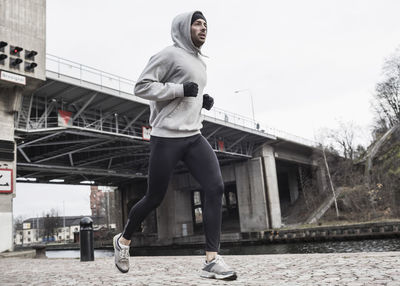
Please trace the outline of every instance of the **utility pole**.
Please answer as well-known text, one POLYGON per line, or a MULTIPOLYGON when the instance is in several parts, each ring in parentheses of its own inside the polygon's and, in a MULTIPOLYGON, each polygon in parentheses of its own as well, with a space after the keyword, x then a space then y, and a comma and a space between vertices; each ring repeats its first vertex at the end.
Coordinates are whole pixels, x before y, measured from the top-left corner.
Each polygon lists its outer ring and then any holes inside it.
POLYGON ((252 93, 250 89, 240 89, 242 90, 238 90, 234 91, 234 93, 238 93, 247 91, 249 93, 251 100, 252 116, 254 123, 255 123, 254 105, 252 93))
POLYGON ((63 199, 63 216, 64 214, 63 219, 63 231, 64 239, 64 243, 66 243, 66 237, 65 222, 65 202, 63 199))
POLYGON ((108 188, 107 193, 107 229, 110 229, 110 215, 109 200, 109 196, 110 188, 108 188))
POLYGON ((327 160, 325 153, 325 149, 322 145, 323 156, 325 164, 325 165, 327 171, 328 177, 330 184, 330 185, 333 195, 335 205, 336 213, 337 217, 339 217, 339 212, 337 203, 337 199, 335 191, 332 180, 330 173, 330 172, 327 160))

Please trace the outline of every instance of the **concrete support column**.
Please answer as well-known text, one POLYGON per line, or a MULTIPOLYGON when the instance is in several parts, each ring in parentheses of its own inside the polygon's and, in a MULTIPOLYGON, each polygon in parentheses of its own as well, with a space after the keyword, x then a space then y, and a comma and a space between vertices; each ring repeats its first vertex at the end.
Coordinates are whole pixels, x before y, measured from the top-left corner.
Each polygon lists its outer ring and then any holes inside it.
POLYGON ((178 190, 178 177, 174 175, 170 182, 167 192, 163 201, 157 209, 157 225, 159 242, 167 244, 171 243, 174 237, 180 237, 194 234, 193 233, 192 206, 191 205, 191 192, 188 190, 178 190))
POLYGON ((265 185, 261 158, 257 158, 235 165, 235 171, 238 203, 240 222, 240 228, 241 232, 263 231, 269 228, 268 213, 268 209, 266 200, 265 185))
POLYGON ((268 145, 264 145, 261 150, 261 154, 263 162, 265 179, 267 188, 267 199, 269 212, 270 224, 270 228, 281 228, 281 212, 279 196, 279 192, 277 176, 275 158, 274 153, 274 149, 268 145))
POLYGON ((124 226, 123 224, 124 218, 123 220, 123 215, 122 196, 122 190, 119 188, 118 188, 114 190, 114 194, 115 198, 114 203, 114 209, 116 224, 116 228, 117 232, 122 232, 124 226))
POLYGON ((119 197, 121 201, 120 205, 121 211, 121 217, 120 215, 122 227, 123 228, 128 219, 131 207, 145 195, 147 188, 147 180, 142 180, 140 181, 135 181, 131 183, 125 184, 121 186, 118 186, 119 197))
POLYGON ((290 169, 288 173, 288 180, 290 195, 290 203, 292 204, 298 199, 299 193, 299 189, 298 184, 297 173, 294 171, 297 169, 290 169))
POLYGON ((12 205, 12 201, 13 195, 1 195, 0 200, 0 253, 8 250, 13 251, 13 226, 12 205))
MULTIPOLYGON (((0 252, 8 250, 13 250, 13 212, 12 205, 14 196, 15 198, 16 176, 16 148, 14 145, 14 157, 13 161, 8 161, 0 159, 0 169, 11 169, 13 176, 12 181, 13 189, 13 193, 0 193, 0 252)), ((0 88, 0 140, 14 141, 14 111, 13 109, 18 107, 14 104, 16 99, 20 95, 16 93, 16 89, 0 88)), ((4 177, 0 182, 3 184, 4 177)))
POLYGON ((157 223, 156 214, 156 210, 155 210, 151 212, 143 222, 143 233, 148 234, 152 234, 157 232, 157 223))
POLYGON ((327 174, 325 166, 323 162, 319 161, 317 161, 316 173, 317 177, 318 192, 321 193, 327 192, 328 190, 327 174))

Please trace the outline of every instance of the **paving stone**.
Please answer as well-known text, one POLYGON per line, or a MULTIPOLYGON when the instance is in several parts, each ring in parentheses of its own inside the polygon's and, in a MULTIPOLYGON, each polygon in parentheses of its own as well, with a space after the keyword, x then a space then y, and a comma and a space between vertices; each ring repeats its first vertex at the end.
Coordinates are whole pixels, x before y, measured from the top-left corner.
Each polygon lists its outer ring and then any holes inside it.
POLYGON ((173 256, 131 257, 131 270, 126 274, 122 274, 115 268, 113 257, 105 258, 99 258, 92 262, 81 262, 77 259, 50 259, 6 258, 0 259, 0 268, 2 272, 0 276, 0 285, 80 285, 84 286, 103 285, 114 285, 118 286, 133 285, 219 285, 322 285, 400 285, 400 265, 399 252, 381 252, 375 253, 286 254, 282 255, 224 256, 225 261, 237 271, 239 278, 235 281, 219 281, 198 277, 203 260, 203 256, 173 256))

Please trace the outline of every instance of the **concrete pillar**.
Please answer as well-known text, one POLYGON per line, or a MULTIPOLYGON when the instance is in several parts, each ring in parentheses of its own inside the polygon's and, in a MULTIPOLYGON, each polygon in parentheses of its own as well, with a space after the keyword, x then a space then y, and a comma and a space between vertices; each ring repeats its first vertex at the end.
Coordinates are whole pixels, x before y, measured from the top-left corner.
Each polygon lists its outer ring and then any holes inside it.
MULTIPOLYGON (((9 142, 1 142, 3 147, 9 143, 14 141, 14 113, 20 110, 22 92, 31 91, 35 89, 46 77, 45 52, 46 4, 46 0, 26 1, 17 0, 19 1, 1 1, 1 15, 0 28, 1 40, 9 44, 2 53, 8 54, 9 49, 11 45, 19 46, 25 49, 20 56, 21 60, 25 60, 23 56, 26 50, 33 50, 37 52, 34 62, 38 64, 34 72, 25 71, 23 67, 25 63, 21 63, 22 68, 18 69, 11 68, 9 64, 10 56, 4 60, 6 62, 1 66, 0 91, 0 140, 5 140, 9 142)), ((13 246, 12 241, 13 235, 12 231, 13 227, 12 216, 12 199, 15 195, 16 177, 16 149, 14 144, 14 159, 12 160, 6 156, 0 157, 0 169, 8 169, 2 173, 0 180, 1 187, 4 188, 4 181, 9 169, 13 171, 12 175, 13 191, 11 194, 0 193, 0 252, 7 250, 12 250, 13 246)))
POLYGON ((318 192, 321 193, 327 192, 329 190, 328 188, 327 175, 325 166, 323 162, 319 161, 317 161, 317 166, 315 169, 317 177, 318 192))
POLYGON ((149 214, 143 222, 143 233, 148 234, 158 233, 157 232, 157 224, 156 213, 156 209, 149 214))
MULTIPOLYGON (((14 144, 14 158, 9 160, 1 159, 0 157, 0 169, 7 169, 3 172, 8 172, 8 170, 12 170, 12 178, 11 180, 13 192, 11 193, 0 193, 0 252, 8 250, 13 250, 13 224, 12 205, 12 201, 15 196, 16 176, 16 148, 14 144)), ((14 142, 14 113, 10 109, 10 105, 14 105, 15 99, 17 95, 13 89, 2 88, 0 91, 0 140, 4 140, 10 142, 14 142)), ((1 185, 5 183, 5 179, 3 176, 0 181, 1 185)))
POLYGON ((12 205, 12 201, 13 195, 1 195, 0 200, 0 252, 7 251, 7 250, 12 251, 13 249, 13 226, 12 205))
POLYGON ((118 185, 119 196, 121 201, 120 205, 121 211, 120 220, 121 218, 122 228, 124 227, 129 215, 130 209, 134 204, 134 203, 138 201, 145 195, 147 188, 147 180, 135 180, 133 182, 119 186, 118 185))
POLYGON ((170 182, 167 192, 163 201, 157 209, 157 225, 159 242, 167 244, 171 243, 174 237, 180 237, 194 234, 193 233, 192 206, 191 205, 191 193, 188 189, 180 190, 178 188, 179 177, 174 175, 170 182))
POLYGON ((299 193, 298 183, 296 169, 294 169, 290 168, 288 174, 288 182, 290 194, 290 203, 292 204, 298 199, 299 193))
POLYGON ((122 232, 124 226, 123 222, 124 222, 123 214, 122 197, 122 190, 119 188, 118 188, 114 190, 114 194, 115 198, 114 203, 114 211, 116 223, 116 231, 118 232, 122 232))
POLYGON ((262 161, 261 158, 255 158, 239 164, 235 165, 235 171, 237 191, 238 205, 239 209, 240 225, 241 232, 262 231, 269 228, 268 215, 268 209, 266 200, 265 185, 263 173, 262 161))
POLYGON ((269 214, 270 224, 270 228, 281 228, 281 212, 279 196, 279 192, 275 160, 274 151, 273 147, 268 145, 264 145, 260 152, 263 162, 265 179, 267 188, 267 198, 269 214))

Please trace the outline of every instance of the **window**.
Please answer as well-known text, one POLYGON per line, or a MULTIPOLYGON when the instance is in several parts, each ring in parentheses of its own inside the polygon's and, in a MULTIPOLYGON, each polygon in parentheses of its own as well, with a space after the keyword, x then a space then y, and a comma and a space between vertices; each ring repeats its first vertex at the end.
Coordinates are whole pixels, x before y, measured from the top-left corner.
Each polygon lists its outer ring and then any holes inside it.
POLYGON ((236 198, 236 194, 233 192, 229 192, 229 199, 230 205, 236 205, 237 203, 236 198))
POLYGON ((32 241, 30 240, 32 239, 28 238, 28 242, 32 241))
POLYGON ((30 235, 30 231, 28 231, 28 235, 30 235))
POLYGON ((202 226, 203 221, 202 206, 202 195, 200 191, 197 190, 192 192, 192 213, 194 225, 194 231, 201 231, 202 229, 201 224, 202 226))
POLYGON ((65 237, 68 239, 71 237, 68 235, 65 237))
POLYGON ((223 194, 222 199, 222 206, 226 206, 226 200, 227 202, 225 195, 226 194, 223 194))
POLYGON ((194 193, 194 205, 201 205, 201 200, 200 193, 201 192, 197 191, 195 192, 194 193))
POLYGON ((197 207, 199 208, 195 208, 195 223, 198 224, 202 223, 203 221, 202 215, 202 211, 201 207, 197 207))

